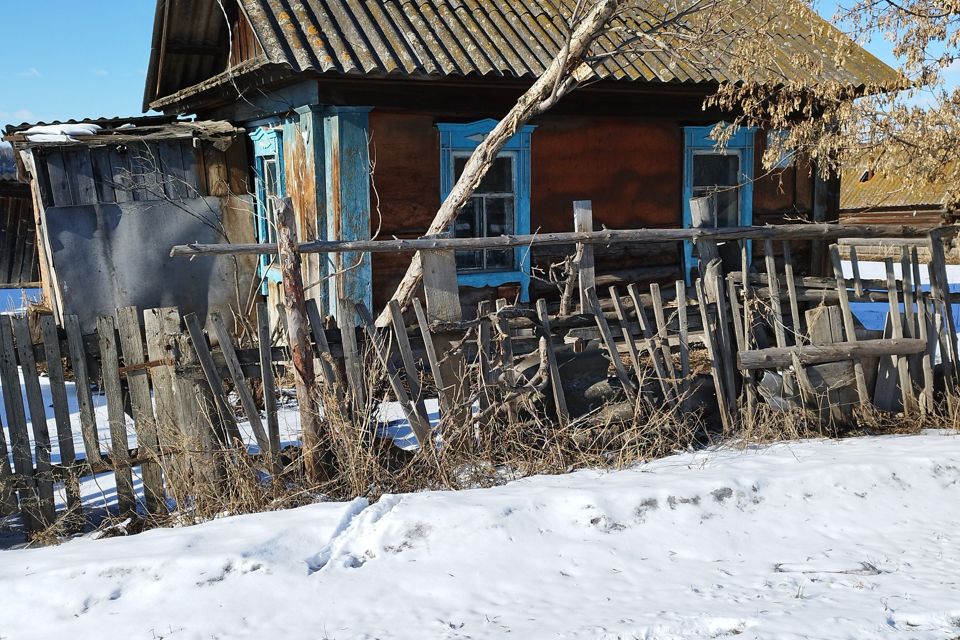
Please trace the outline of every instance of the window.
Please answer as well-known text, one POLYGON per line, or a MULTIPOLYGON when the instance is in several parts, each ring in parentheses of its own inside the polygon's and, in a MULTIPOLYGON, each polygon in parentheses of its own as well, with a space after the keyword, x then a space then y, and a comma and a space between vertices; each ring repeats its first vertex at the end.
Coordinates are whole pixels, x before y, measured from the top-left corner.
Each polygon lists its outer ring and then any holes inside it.
MULTIPOLYGON (((282 155, 282 134, 279 122, 254 128, 249 134, 253 143, 256 203, 255 210, 255 229, 258 242, 265 243, 276 243, 276 198, 285 196, 285 185, 282 155)), ((267 281, 280 282, 281 274, 278 266, 271 256, 263 255, 260 259, 260 275, 264 280, 263 290, 266 294, 267 281)))
POLYGON ((259 188, 262 211, 259 238, 260 242, 276 242, 276 197, 280 196, 278 163, 276 157, 270 156, 261 159, 261 170, 258 176, 259 188))
MULTIPOLYGON (((530 141, 534 126, 526 126, 505 145, 468 203, 460 210, 451 230, 455 237, 494 237, 507 234, 526 234, 530 232, 530 141)), ((529 301, 530 265, 529 248, 457 251, 458 280, 462 286, 493 287, 514 283, 520 285, 520 300, 529 301)), ((441 200, 447 196, 462 173, 472 152, 485 138, 496 124, 494 119, 465 124, 439 124, 441 143, 441 200)))
MULTIPOLYGON (((754 143, 756 129, 743 127, 738 130, 723 148, 718 148, 711 135, 714 126, 684 127, 685 150, 684 155, 683 223, 686 229, 693 225, 690 198, 712 196, 708 226, 752 226, 754 143)), ((687 284, 691 284, 691 274, 695 263, 691 242, 684 242, 684 270, 687 284)))
POLYGON ((740 214, 739 192, 740 188, 740 158, 738 153, 718 153, 694 151, 693 159, 692 198, 709 196, 713 198, 711 205, 711 218, 704 226, 721 227, 739 226, 740 214))
MULTIPOLYGON (((454 237, 493 237, 514 233, 516 216, 515 155, 502 153, 495 161, 468 203, 460 211, 454 225, 454 237)), ((500 250, 460 251, 455 254, 459 271, 479 270, 483 271, 514 270, 516 266, 514 250, 500 250)), ((454 181, 461 175, 468 159, 469 154, 455 154, 454 159, 454 181)))

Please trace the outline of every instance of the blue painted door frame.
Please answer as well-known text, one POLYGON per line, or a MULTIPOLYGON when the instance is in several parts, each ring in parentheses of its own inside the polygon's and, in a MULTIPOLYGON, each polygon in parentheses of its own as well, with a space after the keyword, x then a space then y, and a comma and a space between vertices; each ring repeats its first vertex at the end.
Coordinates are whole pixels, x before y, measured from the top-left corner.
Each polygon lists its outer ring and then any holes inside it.
MULTIPOLYGON (((447 197, 454 185, 454 159, 459 152, 471 153, 486 137, 497 123, 493 118, 464 124, 441 123, 437 125, 440 132, 441 147, 440 162, 441 201, 447 197)), ((518 235, 530 234, 531 137, 536 126, 528 124, 503 146, 501 153, 513 155, 514 159, 515 216, 514 233, 518 235)), ((529 302, 530 274, 530 247, 519 247, 514 250, 514 270, 466 272, 458 274, 458 281, 461 286, 476 287, 495 287, 506 284, 518 283, 520 287, 520 301, 529 302)))
MULTIPOLYGON (((254 168, 257 174, 257 233, 260 240, 269 238, 269 222, 264 204, 264 163, 275 158, 278 167, 280 195, 286 195, 283 136, 302 135, 307 151, 313 161, 317 196, 317 231, 320 240, 364 240, 370 238, 370 183, 368 107, 340 107, 309 105, 295 109, 295 116, 264 119, 246 123, 254 148, 254 168)), ((370 256, 359 253, 329 254, 322 266, 322 275, 336 274, 324 282, 319 302, 323 313, 332 315, 343 323, 337 301, 342 298, 372 306, 372 274, 370 256)), ((269 256, 261 260, 261 273, 267 281, 280 281, 279 269, 270 266, 269 256)))
MULTIPOLYGON (((274 222, 269 219, 266 189, 266 176, 265 167, 271 161, 276 163, 277 179, 277 195, 284 197, 286 184, 283 157, 283 144, 281 126, 281 122, 278 118, 256 124, 249 134, 253 144, 256 200, 255 213, 256 234, 259 242, 268 242, 271 235, 271 226, 274 222)), ((266 255, 260 257, 259 276, 263 280, 262 293, 267 294, 267 281, 277 282, 281 280, 280 270, 273 257, 266 255)))
MULTIPOLYGON (((725 146, 718 148, 716 142, 711 136, 714 125, 708 126, 692 126, 684 128, 684 146, 683 201, 682 205, 683 217, 683 228, 691 228, 692 222, 690 200, 693 196, 693 174, 694 156, 699 152, 712 152, 738 155, 740 159, 739 176, 739 226, 752 226, 753 218, 754 140, 757 128, 741 127, 725 146)), ((684 245, 683 268, 687 285, 691 285, 691 272, 695 262, 693 258, 693 244, 685 240, 684 245)))

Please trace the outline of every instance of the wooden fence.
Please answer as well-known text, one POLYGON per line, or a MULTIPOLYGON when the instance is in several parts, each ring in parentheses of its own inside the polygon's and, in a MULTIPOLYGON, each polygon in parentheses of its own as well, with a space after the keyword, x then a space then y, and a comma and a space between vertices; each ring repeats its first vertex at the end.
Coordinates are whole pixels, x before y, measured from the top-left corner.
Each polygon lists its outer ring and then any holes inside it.
MULTIPOLYGON (((714 235, 697 239, 701 276, 689 288, 683 281, 597 290, 586 241, 580 244, 572 288, 580 297, 560 314, 558 305, 542 299, 528 305, 502 300, 481 304, 474 319, 462 317, 453 249, 442 247, 423 251, 424 295, 404 311, 396 302, 388 306, 389 326, 378 328, 364 304, 340 301, 356 312, 358 326, 337 327, 308 301, 308 343, 317 377, 307 392, 322 405, 322 416, 340 410, 354 417, 376 415, 368 409, 385 400, 398 402, 418 442, 430 442, 435 425, 426 409, 426 400, 438 397, 441 422, 471 421, 479 434, 499 420, 520 420, 538 410, 560 425, 575 425, 590 418, 570 408, 567 386, 577 367, 562 367, 595 344, 608 356, 610 375, 623 402, 687 414, 704 409, 692 403, 694 382, 711 383, 722 428, 729 431, 752 416, 761 401, 829 421, 850 420, 857 406, 932 415, 953 399, 960 364, 940 229, 923 238, 899 242, 902 278, 895 278, 893 259, 887 259, 885 280, 862 279, 854 254, 852 279, 843 276, 839 246, 830 245, 832 277, 797 276, 791 255, 790 230, 779 240, 766 228, 739 232, 722 251, 714 235), (851 302, 886 302, 890 310, 887 332, 874 336, 856 327, 851 302), (762 243, 762 260, 750 266, 753 241, 762 243), (922 266, 917 249, 927 248, 931 262, 922 266), (927 268, 931 287, 920 287, 922 269, 927 268), (739 253, 739 264, 730 266, 731 245, 739 253)), ((177 309, 122 309, 99 319, 95 335, 82 336, 76 317, 67 317, 61 329, 48 317, 39 318, 40 341, 34 341, 25 317, 0 317, 0 380, 11 441, 0 438, 0 504, 5 512, 21 511, 26 529, 37 532, 65 515, 55 510, 54 486, 63 484, 68 514, 80 514, 79 479, 90 474, 114 473, 120 511, 165 512, 169 500, 181 500, 174 471, 185 448, 202 456, 225 450, 248 452, 238 423, 247 422, 256 447, 250 459, 265 474, 283 473, 275 372, 291 368, 291 352, 269 330, 266 307, 260 306, 253 331, 239 344, 224 319, 211 315, 205 331, 196 315, 181 316, 177 309), (105 395, 109 446, 100 441, 93 389, 105 395), (76 417, 70 416, 67 375, 75 381, 76 417), (133 470, 139 466, 143 498, 135 496, 133 470), (50 408, 42 395, 41 369, 50 385, 50 408), (138 446, 129 443, 126 416, 132 417, 138 446), (52 437, 57 441, 61 460, 52 459, 52 437), (83 442, 82 454, 74 449, 75 432, 83 442)))

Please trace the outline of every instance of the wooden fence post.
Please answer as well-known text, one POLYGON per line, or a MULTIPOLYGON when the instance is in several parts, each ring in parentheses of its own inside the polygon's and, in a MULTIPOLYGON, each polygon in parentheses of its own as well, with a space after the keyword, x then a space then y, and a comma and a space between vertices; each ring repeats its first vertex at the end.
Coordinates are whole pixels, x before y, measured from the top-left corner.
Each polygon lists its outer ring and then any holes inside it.
MULTIPOLYGON (((428 322, 452 323, 462 321, 462 308, 460 302, 454 251, 446 250, 438 251, 421 251, 421 257, 423 268, 423 283, 426 302, 426 318, 428 322)), ((439 366, 444 386, 439 391, 443 419, 453 419, 458 427, 470 414, 472 408, 463 406, 467 398, 467 381, 465 360, 462 354, 451 356, 450 351, 458 335, 435 331, 432 335, 434 347, 440 358, 439 366)))
MULTIPOLYGON (((301 259, 297 243, 296 222, 291 200, 285 197, 277 203, 277 230, 280 260, 284 289, 284 306, 301 422, 304 466, 308 481, 315 483, 320 481, 322 476, 319 464, 320 424, 316 391, 313 350, 310 341, 310 324, 306 309, 301 268, 301 259)), ((341 315, 341 325, 346 320, 341 315)))
MULTIPOLYGON (((590 299, 586 292, 591 288, 595 288, 595 269, 593 244, 577 243, 577 253, 580 257, 578 268, 579 294, 581 313, 588 313, 590 308, 590 299)), ((574 212, 574 224, 575 232, 593 232, 592 207, 592 201, 587 200, 573 202, 574 212)))
POLYGON ((117 318, 121 344, 132 409, 139 446, 149 452, 152 459, 141 462, 141 471, 143 479, 145 505, 149 513, 160 513, 165 510, 162 473, 160 462, 159 441, 144 352, 144 341, 141 329, 137 307, 127 307, 117 310, 117 318))

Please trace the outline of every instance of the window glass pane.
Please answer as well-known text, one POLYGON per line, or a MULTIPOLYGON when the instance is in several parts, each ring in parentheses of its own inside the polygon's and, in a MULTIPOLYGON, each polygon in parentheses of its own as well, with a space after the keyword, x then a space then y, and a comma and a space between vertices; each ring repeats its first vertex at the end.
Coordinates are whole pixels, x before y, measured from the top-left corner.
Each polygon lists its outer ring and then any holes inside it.
POLYGON ((717 226, 726 227, 739 226, 739 189, 726 189, 717 192, 716 197, 717 219, 717 226))
POLYGON ((512 234, 514 231, 514 220, 515 216, 514 207, 514 197, 504 197, 488 196, 485 200, 486 209, 485 232, 485 236, 497 236, 507 234, 512 234))
POLYGON ((713 196, 710 226, 739 226, 739 156, 719 154, 694 154, 693 159, 694 170, 693 181, 693 197, 713 196))
POLYGON ((515 255, 513 249, 504 249, 500 250, 486 250, 486 268, 492 270, 511 270, 514 266, 514 259, 515 255))
MULTIPOLYGON (((513 193, 513 155, 500 155, 495 160, 478 187, 475 193, 513 193)), ((454 156, 454 182, 460 177, 468 160, 468 156, 454 156)))
POLYGON ((454 237, 476 237, 480 235, 480 213, 482 206, 482 200, 477 197, 472 197, 460 210, 454 223, 454 237))
POLYGON ((267 233, 265 238, 268 242, 272 242, 276 240, 276 203, 274 198, 279 194, 278 165, 275 158, 269 157, 263 159, 263 209, 266 220, 267 233))
MULTIPOLYGON (((506 154, 497 157, 468 204, 461 209, 453 225, 454 237, 487 237, 515 233, 516 209, 514 191, 514 156, 506 154)), ((455 253, 458 270, 507 270, 515 268, 515 252, 511 249, 500 250, 459 251, 455 253)), ((459 179, 469 158, 463 155, 453 157, 454 180, 459 179)))
POLYGON ((693 159, 693 187, 712 186, 733 186, 738 184, 739 157, 735 155, 713 154, 694 154, 693 159))

